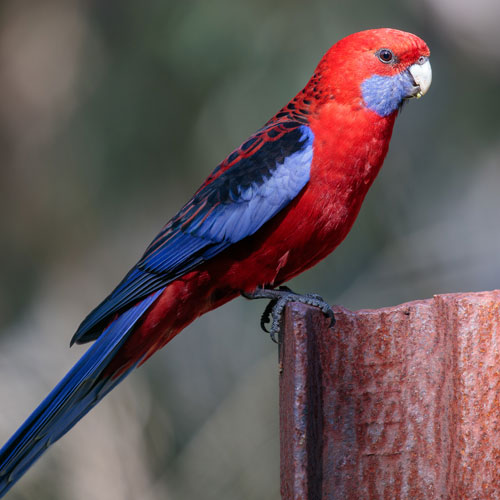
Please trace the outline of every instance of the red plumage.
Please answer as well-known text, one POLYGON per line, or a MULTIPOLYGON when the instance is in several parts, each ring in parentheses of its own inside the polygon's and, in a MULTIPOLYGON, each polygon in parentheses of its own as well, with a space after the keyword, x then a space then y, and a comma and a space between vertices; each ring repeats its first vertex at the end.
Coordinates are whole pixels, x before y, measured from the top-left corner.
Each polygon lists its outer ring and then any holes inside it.
MULTIPOLYGON (((302 192, 280 214, 269 221, 255 234, 233 245, 208 262, 169 284, 109 368, 110 373, 139 359, 146 353, 143 362, 199 316, 235 298, 243 291, 250 292, 261 286, 277 286, 306 270, 331 253, 347 235, 358 214, 365 196, 381 167, 387 152, 397 111, 383 118, 364 105, 359 84, 371 74, 392 75, 402 71, 421 57, 429 55, 429 49, 421 39, 411 34, 391 29, 381 29, 356 33, 338 42, 325 54, 307 85, 294 99, 271 119, 268 124, 286 121, 291 119, 307 123, 314 134, 314 152, 310 180, 302 192), (376 50, 386 46, 399 55, 397 66, 382 65, 373 56, 376 50)), ((227 161, 205 182, 210 182, 233 164, 227 161)))

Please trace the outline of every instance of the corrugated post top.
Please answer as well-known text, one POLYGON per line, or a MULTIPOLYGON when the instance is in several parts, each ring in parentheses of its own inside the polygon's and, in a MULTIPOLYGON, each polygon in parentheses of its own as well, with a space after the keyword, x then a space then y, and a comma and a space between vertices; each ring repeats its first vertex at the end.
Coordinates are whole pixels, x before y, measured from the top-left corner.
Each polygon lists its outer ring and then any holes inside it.
POLYGON ((440 295, 428 300, 412 302, 389 308, 353 312, 335 307, 336 324, 334 329, 328 329, 328 320, 315 308, 293 302, 287 309, 280 347, 280 397, 281 491, 283 500, 454 499, 500 499, 500 291, 476 293, 440 295))

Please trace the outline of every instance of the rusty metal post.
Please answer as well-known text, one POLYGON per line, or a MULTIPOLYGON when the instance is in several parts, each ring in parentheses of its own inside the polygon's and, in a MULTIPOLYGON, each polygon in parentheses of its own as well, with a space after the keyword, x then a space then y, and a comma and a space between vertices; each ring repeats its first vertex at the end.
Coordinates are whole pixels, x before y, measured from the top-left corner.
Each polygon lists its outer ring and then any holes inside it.
POLYGON ((328 329, 323 315, 314 308, 295 303, 287 308, 280 352, 281 491, 283 500, 454 499, 500 499, 500 291, 442 295, 389 308, 351 312, 342 308, 335 308, 337 323, 333 330, 328 329))

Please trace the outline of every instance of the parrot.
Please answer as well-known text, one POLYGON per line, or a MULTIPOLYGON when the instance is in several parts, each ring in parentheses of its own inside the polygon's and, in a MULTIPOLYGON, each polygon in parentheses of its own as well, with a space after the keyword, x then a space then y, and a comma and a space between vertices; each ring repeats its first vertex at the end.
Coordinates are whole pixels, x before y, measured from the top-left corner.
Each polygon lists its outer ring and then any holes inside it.
POLYGON ((423 96, 431 86, 432 75, 428 45, 416 35, 392 28, 379 28, 354 33, 336 42, 323 56, 307 84, 292 100, 220 163, 191 198, 161 230, 135 265, 117 286, 82 322, 71 340, 71 344, 93 343, 74 366, 0 450, 0 498, 4 495, 39 457, 71 428, 134 369, 143 363, 198 317, 239 296, 271 300, 260 323, 264 326, 272 313, 271 335, 277 334, 284 306, 291 301, 304 302, 318 307, 334 321, 332 310, 319 296, 312 294, 301 295, 293 292, 283 284, 330 254, 348 234, 360 210, 363 201, 386 157, 396 117, 407 100, 423 96))

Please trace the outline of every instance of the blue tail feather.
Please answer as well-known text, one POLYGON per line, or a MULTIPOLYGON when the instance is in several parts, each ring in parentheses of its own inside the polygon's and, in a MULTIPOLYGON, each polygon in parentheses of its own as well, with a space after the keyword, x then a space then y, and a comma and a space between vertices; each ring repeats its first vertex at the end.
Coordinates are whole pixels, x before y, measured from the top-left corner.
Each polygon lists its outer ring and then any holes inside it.
POLYGON ((99 378, 130 334, 133 327, 163 291, 159 290, 125 312, 109 325, 98 339, 37 408, 4 446, 0 451, 0 497, 2 497, 47 448, 70 429, 133 369, 135 365, 116 377, 99 378))

